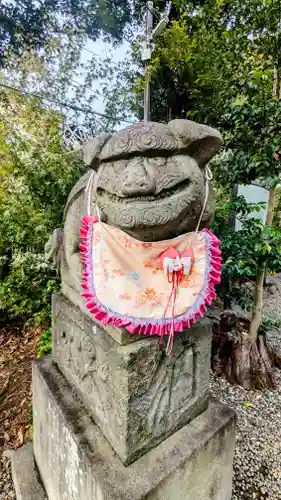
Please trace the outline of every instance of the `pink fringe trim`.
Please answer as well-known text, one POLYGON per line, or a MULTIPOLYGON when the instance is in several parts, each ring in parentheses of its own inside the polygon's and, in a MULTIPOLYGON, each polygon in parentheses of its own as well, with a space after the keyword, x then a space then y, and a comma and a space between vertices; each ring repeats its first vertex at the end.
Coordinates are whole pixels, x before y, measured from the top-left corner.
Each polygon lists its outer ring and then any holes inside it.
MULTIPOLYGON (((126 328, 130 333, 146 335, 157 335, 161 336, 170 334, 170 321, 168 320, 163 324, 163 320, 159 320, 155 323, 141 320, 137 318, 126 318, 106 309, 97 299, 93 285, 92 278, 92 247, 91 249, 93 224, 98 222, 98 218, 86 216, 82 220, 80 231, 81 242, 79 246, 81 253, 81 261, 84 266, 83 276, 81 285, 83 290, 81 294, 85 299, 85 304, 87 308, 98 321, 104 325, 110 324, 118 328, 126 328)), ((174 332, 180 332, 194 324, 199 319, 203 317, 207 310, 207 306, 210 306, 216 297, 215 285, 220 283, 222 260, 220 246, 220 241, 212 232, 207 229, 203 229, 203 232, 207 233, 209 244, 209 264, 208 281, 206 285, 205 290, 202 294, 202 300, 198 309, 191 314, 188 312, 180 317, 175 317, 174 328, 174 332)))

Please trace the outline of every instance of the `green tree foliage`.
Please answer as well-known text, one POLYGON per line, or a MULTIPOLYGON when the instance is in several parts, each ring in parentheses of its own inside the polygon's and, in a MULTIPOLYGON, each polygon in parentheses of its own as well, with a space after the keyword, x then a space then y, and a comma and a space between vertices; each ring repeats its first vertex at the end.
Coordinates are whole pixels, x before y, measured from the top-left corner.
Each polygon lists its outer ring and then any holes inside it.
MULTIPOLYGON (((19 55, 24 48, 41 49, 50 38, 60 34, 68 37, 85 36, 92 40, 96 40, 102 35, 107 39, 116 43, 122 42, 125 37, 131 38, 143 17, 145 10, 146 1, 132 0, 44 0, 40 2, 33 0, 22 0, 18 2, 14 0, 0 0, 0 52, 3 56, 9 47, 19 55)), ((170 20, 177 18, 183 2, 176 0, 171 1, 165 0, 155 0, 154 4, 156 14, 164 10, 171 3, 170 20)))
POLYGON ((249 216, 250 213, 256 212, 257 216, 261 208, 265 208, 263 203, 247 204, 244 198, 240 196, 230 200, 225 198, 225 191, 224 196, 219 198, 216 205, 216 212, 212 227, 213 231, 221 238, 221 247, 223 254, 223 272, 224 278, 223 282, 230 280, 232 285, 230 290, 221 287, 220 294, 229 304, 233 300, 240 305, 243 309, 252 310, 253 306, 253 297, 249 288, 241 286, 248 281, 252 281, 257 274, 262 270, 265 262, 266 262, 267 271, 273 273, 280 272, 281 266, 281 232, 279 228, 275 227, 264 226, 258 217, 249 216), (236 217, 241 224, 241 229, 238 231, 229 231, 228 224, 228 217, 230 212, 235 213, 236 217))
POLYGON ((63 148, 61 142, 61 132, 62 118, 55 113, 42 107, 36 100, 19 96, 12 92, 1 92, 0 98, 0 239, 2 274, 0 285, 0 310, 8 312, 9 317, 18 317, 25 320, 35 316, 42 321, 46 319, 50 308, 50 295, 57 288, 59 281, 55 271, 44 261, 44 246, 51 232, 61 225, 64 206, 71 188, 84 171, 82 160, 74 153, 63 148))
MULTIPOLYGON (((275 64, 278 58, 279 46, 277 33, 279 14, 279 0, 252 0, 242 3, 237 0, 222 0, 192 1, 180 0, 174 2, 169 26, 157 40, 150 68, 150 75, 152 86, 152 118, 162 122, 175 117, 189 117, 198 121, 217 125, 226 105, 238 95, 255 93, 257 80, 261 79, 264 91, 272 93, 275 64)), ((143 65, 140 59, 140 48, 141 38, 137 38, 132 46, 131 61, 131 72, 127 61, 120 67, 118 85, 114 88, 119 98, 120 111, 126 108, 128 112, 138 112, 138 116, 142 119, 143 77, 143 65), (122 85, 125 93, 122 98, 122 85), (125 101, 128 93, 129 99, 125 101)), ((113 88, 110 94, 109 105, 116 101, 113 88)))
POLYGON ((44 0, 40 2, 33 0, 23 0, 19 2, 12 0, 0 0, 0 53, 3 57, 7 49, 12 49, 16 54, 21 54, 23 49, 27 47, 35 49, 41 49, 48 39, 59 34, 67 37, 86 36, 90 39, 95 40, 103 34, 108 38, 118 42, 122 41, 123 37, 128 33, 134 24, 135 18, 139 16, 141 11, 140 7, 141 3, 136 1, 120 0, 44 0))
MULTIPOLYGON (((224 272, 234 280, 250 277, 254 272, 257 276, 253 311, 247 339, 237 324, 236 337, 228 338, 230 323, 226 321, 227 329, 218 341, 219 350, 224 342, 224 349, 217 354, 228 378, 247 387, 271 386, 273 382, 271 370, 272 364, 263 340, 258 334, 261 326, 262 290, 265 265, 280 268, 280 232, 271 228, 275 189, 279 179, 281 166, 279 154, 280 148, 280 38, 281 0, 250 0, 244 3, 237 0, 208 0, 204 2, 178 1, 177 15, 157 42, 149 70, 152 92, 152 119, 159 121, 166 121, 172 118, 189 118, 221 128, 225 141, 225 150, 213 165, 216 180, 223 188, 229 203, 223 209, 226 216, 234 209, 240 217, 244 210, 240 200, 233 200, 230 193, 236 183, 247 184, 256 179, 262 180, 270 189, 270 199, 266 227, 255 219, 247 220, 244 212, 242 230, 238 233, 229 232, 227 226, 221 234, 224 257, 224 272)), ((123 86, 129 94, 128 106, 135 102, 133 110, 142 116, 142 100, 144 84, 143 70, 135 49, 132 54, 132 61, 140 67, 133 84, 132 72, 123 76, 123 86)), ((114 107, 124 105, 120 81, 114 107)), ((109 105, 114 93, 114 87, 109 96, 109 105)))

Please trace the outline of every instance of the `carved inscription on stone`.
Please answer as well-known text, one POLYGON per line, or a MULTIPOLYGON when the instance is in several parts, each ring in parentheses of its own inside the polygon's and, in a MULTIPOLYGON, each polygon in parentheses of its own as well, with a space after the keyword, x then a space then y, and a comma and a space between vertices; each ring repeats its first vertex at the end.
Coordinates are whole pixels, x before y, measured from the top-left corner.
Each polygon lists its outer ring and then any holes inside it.
MULTIPOLYGON (((94 344, 91 338, 85 332, 87 323, 87 319, 83 328, 70 317, 66 318, 62 311, 58 311, 54 319, 55 327, 55 357, 59 362, 62 371, 69 375, 82 394, 86 394, 95 399, 96 411, 101 414, 110 409, 110 405, 104 396, 103 386, 106 384, 108 376, 108 369, 103 363, 96 359, 96 352, 94 344)), ((90 330, 94 327, 89 323, 90 330)))
POLYGON ((151 432, 158 431, 159 427, 165 428, 171 417, 177 418, 178 414, 188 409, 191 399, 194 394, 193 388, 194 384, 194 355, 193 348, 189 347, 187 350, 181 349, 181 352, 176 355, 170 360, 165 355, 161 356, 155 370, 150 384, 145 393, 132 403, 132 407, 136 412, 146 416, 146 423, 151 432))

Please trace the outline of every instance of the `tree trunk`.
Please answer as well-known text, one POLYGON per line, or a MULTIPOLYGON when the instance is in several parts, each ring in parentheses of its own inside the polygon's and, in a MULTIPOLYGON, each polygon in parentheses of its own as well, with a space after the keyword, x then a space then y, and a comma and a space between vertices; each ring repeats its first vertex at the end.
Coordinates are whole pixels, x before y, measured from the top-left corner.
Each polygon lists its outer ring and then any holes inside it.
POLYGON ((248 335, 250 339, 254 342, 256 341, 258 333, 262 318, 263 298, 263 287, 265 272, 264 267, 261 272, 256 276, 256 280, 254 296, 254 307, 248 335))
MULTIPOLYGON (((257 340, 258 333, 262 318, 263 300, 263 287, 265 275, 265 263, 262 269, 257 275, 254 298, 254 308, 250 325, 249 330, 249 337, 253 342, 257 340)), ((266 220, 266 225, 271 226, 272 224, 274 211, 275 201, 275 188, 271 188, 269 195, 269 199, 266 220)))
MULTIPOLYGON (((249 329, 249 338, 252 342, 256 342, 258 335, 259 330, 262 319, 263 299, 263 287, 265 279, 265 272, 266 266, 265 262, 262 269, 257 275, 256 280, 256 284, 254 298, 254 307, 251 321, 249 329)), ((270 188, 268 206, 266 220, 266 225, 271 226, 273 222, 274 210, 275 205, 276 187, 270 188)), ((275 68, 274 69, 274 78, 272 94, 273 98, 275 97, 280 98, 280 86, 279 63, 279 59, 275 68)))
MULTIPOLYGON (((230 298, 232 290, 232 283, 231 279, 227 276, 224 279, 224 281, 223 285, 225 293, 224 300, 224 309, 229 309, 231 306, 231 302, 230 298)), ((228 221, 228 231, 230 232, 234 232, 235 230, 236 215, 235 211, 231 211, 229 212, 228 221)), ((235 184, 232 188, 231 196, 229 201, 233 201, 237 196, 238 192, 238 184, 235 184)))
POLYGON ((225 311, 221 316, 219 321, 214 323, 211 366, 214 373, 218 376, 224 375, 227 380, 233 384, 238 384, 247 389, 275 389, 276 383, 273 368, 275 359, 272 353, 268 350, 265 337, 259 336, 254 343, 248 334, 249 322, 246 318, 237 316, 233 311, 225 311))
MULTIPOLYGON (((265 263, 262 269, 257 275, 256 280, 256 285, 254 299, 254 308, 251 322, 249 330, 249 337, 253 342, 257 340, 258 333, 262 318, 263 296, 263 287, 265 276, 265 269, 266 265, 265 263)), ((276 191, 276 187, 270 188, 268 206, 266 220, 266 225, 271 226, 273 221, 275 202, 276 191)), ((279 55, 274 70, 274 77, 272 93, 272 98, 280 98, 280 85, 279 62, 279 55)), ((277 33, 277 45, 279 38, 279 33, 277 33)))
MULTIPOLYGON (((276 384, 273 369, 274 365, 281 365, 281 359, 269 350, 266 344, 266 337, 258 334, 262 317, 263 295, 263 285, 265 273, 265 265, 261 272, 257 275, 254 300, 254 309, 250 323, 246 317, 238 316, 232 311, 225 311, 221 316, 219 322, 214 325, 214 330, 212 352, 212 370, 218 375, 224 375, 230 383, 238 384, 247 389, 258 389, 275 388, 276 384)), ((270 191, 267 216, 266 219, 266 225, 271 225, 272 223, 275 199, 275 188, 270 191)))

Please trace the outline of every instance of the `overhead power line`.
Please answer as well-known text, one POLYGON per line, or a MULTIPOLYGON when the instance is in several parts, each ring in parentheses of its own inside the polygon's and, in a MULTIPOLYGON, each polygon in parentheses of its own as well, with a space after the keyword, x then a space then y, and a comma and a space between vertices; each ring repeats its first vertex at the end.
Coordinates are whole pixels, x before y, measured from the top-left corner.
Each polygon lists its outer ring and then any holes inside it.
POLYGON ((104 56, 101 54, 99 54, 85 47, 83 47, 82 51, 85 51, 91 54, 92 55, 93 55, 100 59, 106 59, 106 56, 104 56))
POLYGON ((99 112, 92 110, 91 109, 69 104, 64 102, 59 101, 55 99, 44 96, 31 92, 20 89, 19 88, 2 83, 0 83, 0 87, 12 90, 23 95, 27 95, 41 100, 45 100, 62 107, 68 108, 73 110, 82 112, 86 114, 92 114, 104 118, 118 122, 122 122, 131 124, 135 123, 133 121, 127 120, 120 117, 115 117, 99 112))

